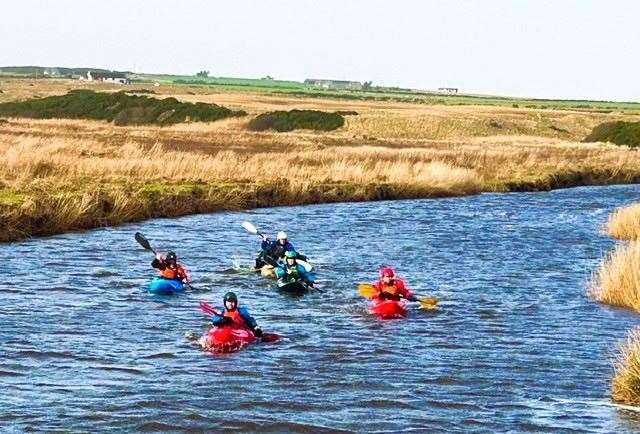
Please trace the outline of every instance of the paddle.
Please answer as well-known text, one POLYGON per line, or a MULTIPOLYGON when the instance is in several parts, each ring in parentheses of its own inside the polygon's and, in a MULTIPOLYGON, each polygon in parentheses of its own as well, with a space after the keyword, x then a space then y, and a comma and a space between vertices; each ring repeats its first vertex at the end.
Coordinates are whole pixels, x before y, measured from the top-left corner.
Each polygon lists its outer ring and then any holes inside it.
MULTIPOLYGON (((364 297, 370 299, 374 298, 378 292, 372 284, 361 283, 357 285, 359 294, 364 297)), ((431 310, 436 308, 438 301, 435 297, 424 297, 417 300, 421 309, 431 310)))
MULTIPOLYGON (((257 235, 263 239, 267 237, 257 229, 257 227, 250 222, 244 220, 241 224, 244 229, 248 232, 252 234, 257 235)), ((307 272, 311 272, 313 266, 308 262, 297 258, 297 262, 304 267, 307 272)), ((268 264, 275 267, 278 265, 270 263, 272 264, 268 264)), ((269 260, 274 258, 268 257, 269 260)))
MULTIPOLYGON (((204 301, 200 301, 199 304, 200 309, 205 315, 210 316, 217 315, 215 316, 223 317, 223 315, 218 312, 208 303, 204 301)), ((274 333, 263 333, 261 339, 262 341, 267 343, 279 341, 280 336, 274 333)))
POLYGON ((151 252, 155 255, 157 255, 157 253, 151 246, 149 242, 144 236, 144 235, 139 232, 136 232, 134 236, 135 236, 136 241, 146 250, 152 251, 151 252))
MULTIPOLYGON (((151 246, 149 241, 148 241, 144 235, 139 232, 136 232, 134 236, 136 241, 146 250, 151 251, 156 257, 157 253, 156 250, 151 246)), ((199 290, 192 286, 190 282, 185 282, 186 285, 192 290, 196 291, 199 290)))

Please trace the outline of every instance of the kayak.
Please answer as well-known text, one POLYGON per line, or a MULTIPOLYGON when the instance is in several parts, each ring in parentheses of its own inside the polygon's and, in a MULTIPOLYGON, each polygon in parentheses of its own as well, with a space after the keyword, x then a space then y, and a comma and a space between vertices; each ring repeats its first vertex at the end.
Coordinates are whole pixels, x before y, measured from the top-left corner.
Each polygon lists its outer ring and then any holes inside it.
POLYGON ((183 292, 185 288, 183 283, 181 281, 172 279, 167 279, 156 277, 150 282, 148 290, 151 293, 161 295, 170 295, 178 293, 183 292))
POLYGON ((382 319, 389 319, 398 318, 406 316, 408 310, 406 306, 406 303, 400 300, 386 300, 377 298, 372 300, 369 306, 369 312, 374 315, 382 319))
POLYGON ((307 292, 309 288, 301 279, 289 281, 281 280, 281 279, 277 281, 278 290, 285 292, 299 294, 307 292))
POLYGON ((214 327, 201 337, 199 341, 204 350, 216 353, 229 353, 237 351, 256 340, 255 336, 252 331, 245 327, 234 325, 228 326, 214 327))

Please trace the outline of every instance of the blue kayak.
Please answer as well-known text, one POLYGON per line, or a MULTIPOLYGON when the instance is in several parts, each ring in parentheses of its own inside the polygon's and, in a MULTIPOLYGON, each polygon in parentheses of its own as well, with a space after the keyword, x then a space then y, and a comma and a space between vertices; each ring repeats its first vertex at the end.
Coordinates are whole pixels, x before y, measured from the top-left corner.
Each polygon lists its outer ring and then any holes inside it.
POLYGON ((185 288, 183 283, 179 280, 167 279, 157 277, 152 280, 149 285, 148 289, 150 293, 162 295, 169 295, 177 293, 183 292, 185 288))

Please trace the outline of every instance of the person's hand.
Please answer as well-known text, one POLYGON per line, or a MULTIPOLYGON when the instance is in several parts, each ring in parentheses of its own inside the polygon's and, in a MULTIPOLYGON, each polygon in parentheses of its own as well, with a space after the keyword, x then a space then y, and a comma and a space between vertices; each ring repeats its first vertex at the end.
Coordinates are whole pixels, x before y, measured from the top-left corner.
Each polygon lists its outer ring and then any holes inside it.
POLYGON ((256 327, 253 331, 254 335, 259 338, 262 337, 263 333, 262 329, 260 327, 256 327))
POLYGON ((155 258, 159 261, 163 261, 163 257, 160 253, 156 253, 155 258))
POLYGON ((268 239, 268 237, 266 235, 262 234, 261 236, 263 241, 267 241, 268 239))

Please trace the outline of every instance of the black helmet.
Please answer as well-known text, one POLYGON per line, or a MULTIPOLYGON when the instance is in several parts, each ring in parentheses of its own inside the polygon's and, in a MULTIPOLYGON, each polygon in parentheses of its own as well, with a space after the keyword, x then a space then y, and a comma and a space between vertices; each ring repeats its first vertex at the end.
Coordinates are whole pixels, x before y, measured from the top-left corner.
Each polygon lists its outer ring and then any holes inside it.
POLYGON ((238 303, 238 299, 237 295, 233 292, 228 292, 224 295, 224 299, 223 300, 225 304, 228 301, 232 302, 237 305, 238 303))
POLYGON ((165 259, 169 262, 177 262, 177 256, 175 252, 171 251, 167 252, 165 259))

